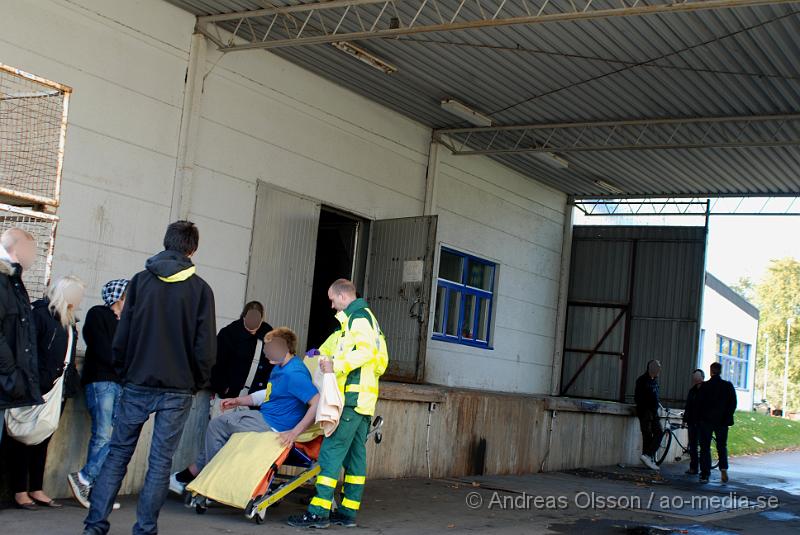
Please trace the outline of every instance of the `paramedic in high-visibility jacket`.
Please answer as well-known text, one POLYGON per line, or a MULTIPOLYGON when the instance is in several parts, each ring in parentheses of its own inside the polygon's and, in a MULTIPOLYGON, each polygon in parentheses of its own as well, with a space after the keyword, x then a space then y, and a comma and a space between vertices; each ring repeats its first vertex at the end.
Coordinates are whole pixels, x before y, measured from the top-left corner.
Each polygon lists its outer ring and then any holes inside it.
POLYGON ((320 368, 325 373, 334 373, 345 401, 339 424, 334 433, 323 441, 318 459, 320 472, 316 480, 316 493, 305 514, 289 517, 288 524, 294 527, 326 528, 331 524, 352 527, 356 525, 355 518, 360 506, 366 477, 366 439, 378 396, 378 382, 388 363, 388 355, 384 338, 376 319, 364 299, 357 298, 355 286, 349 280, 341 279, 333 283, 327 293, 341 326, 320 349, 320 368), (335 488, 342 468, 344 468, 343 498, 336 511, 331 511, 335 488))

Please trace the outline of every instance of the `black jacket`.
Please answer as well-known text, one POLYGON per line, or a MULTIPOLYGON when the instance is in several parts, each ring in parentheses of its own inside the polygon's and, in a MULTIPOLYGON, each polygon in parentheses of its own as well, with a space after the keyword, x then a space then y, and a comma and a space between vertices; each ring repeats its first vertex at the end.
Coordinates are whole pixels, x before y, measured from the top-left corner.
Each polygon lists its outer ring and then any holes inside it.
POLYGON ((702 423, 714 426, 730 426, 734 425, 734 414, 737 404, 737 397, 735 389, 731 382, 723 380, 719 375, 713 375, 710 379, 703 384, 699 392, 700 419, 702 423))
POLYGON ((652 379, 649 374, 646 372, 638 377, 635 384, 635 390, 634 397, 638 416, 647 415, 657 413, 660 404, 659 397, 659 384, 657 379, 652 379))
POLYGON ((700 384, 692 386, 687 395, 683 417, 683 421, 687 424, 693 425, 701 423, 700 422, 699 392, 703 385, 701 382, 700 384))
POLYGON ((237 397, 244 386, 252 363, 258 340, 263 340, 264 336, 273 328, 268 324, 263 322, 256 333, 252 334, 245 329, 243 320, 239 319, 222 328, 217 336, 217 354, 216 361, 211 374, 211 388, 218 395, 224 398, 237 397))
POLYGON ((164 251, 147 260, 144 271, 137 273, 128 284, 126 302, 112 345, 114 365, 123 383, 162 389, 167 391, 194 392, 208 385, 211 371, 216 359, 216 336, 214 296, 208 284, 194 273, 194 266, 188 258, 174 251, 164 251))
POLYGON ((21 279, 21 267, 17 264, 11 264, 4 260, 0 260, 0 410, 43 403, 39 386, 36 350, 36 337, 32 319, 29 296, 21 279))
POLYGON ((76 351, 78 336, 77 328, 72 325, 73 341, 69 366, 64 367, 68 338, 68 332, 62 325, 57 316, 49 310, 49 300, 45 298, 33 303, 32 315, 37 337, 37 350, 39 381, 40 390, 44 394, 51 390, 55 381, 63 374, 63 399, 70 398, 76 395, 80 387, 80 379, 75 364, 76 351))
POLYGON ((96 382, 119 382, 119 377, 113 366, 112 349, 112 343, 118 324, 118 319, 110 307, 103 305, 97 305, 88 310, 83 324, 82 333, 86 346, 85 358, 82 373, 82 381, 84 385, 96 382))

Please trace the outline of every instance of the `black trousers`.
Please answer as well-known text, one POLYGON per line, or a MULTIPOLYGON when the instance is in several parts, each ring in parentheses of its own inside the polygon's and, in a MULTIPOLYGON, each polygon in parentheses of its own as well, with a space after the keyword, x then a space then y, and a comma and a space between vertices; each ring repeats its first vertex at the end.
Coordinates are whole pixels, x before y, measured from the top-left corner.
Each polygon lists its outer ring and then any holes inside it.
POLYGON ((711 445, 712 433, 716 441, 716 448, 719 459, 719 470, 728 470, 727 441, 729 429, 727 425, 715 425, 706 423, 702 423, 700 427, 700 468, 701 476, 707 477, 710 475, 712 462, 711 455, 711 445))
POLYGON ((687 425, 688 435, 688 447, 690 458, 690 470, 697 473, 699 466, 699 451, 700 429, 700 423, 690 423, 687 425))
POLYGON ((50 438, 37 445, 27 445, 20 442, 11 437, 7 436, 8 444, 8 455, 7 464, 13 493, 32 492, 42 490, 47 453, 50 438))
MULTIPOLYGON (((6 434, 4 441, 8 439, 8 458, 6 462, 13 493, 33 492, 43 490, 43 481, 48 448, 51 437, 49 437, 40 444, 31 446, 18 441, 6 434)), ((60 411, 62 416, 65 408, 65 401, 62 401, 60 411)))
POLYGON ((642 437, 642 454, 653 457, 658 449, 661 438, 663 433, 658 416, 655 411, 650 413, 641 413, 638 415, 642 437))

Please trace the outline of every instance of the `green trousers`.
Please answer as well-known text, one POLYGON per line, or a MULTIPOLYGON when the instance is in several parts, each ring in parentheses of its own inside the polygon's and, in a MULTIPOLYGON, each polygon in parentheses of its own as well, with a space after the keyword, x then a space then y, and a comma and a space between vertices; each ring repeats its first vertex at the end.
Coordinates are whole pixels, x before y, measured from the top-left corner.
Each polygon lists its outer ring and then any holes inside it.
POLYGON ((311 500, 308 511, 313 514, 323 517, 329 516, 340 471, 344 467, 345 474, 343 490, 344 496, 338 510, 343 514, 354 518, 359 508, 364 489, 366 470, 366 438, 370 423, 370 417, 357 413, 352 406, 345 406, 339 424, 334 433, 323 440, 318 461, 321 469, 316 481, 316 496, 311 500))

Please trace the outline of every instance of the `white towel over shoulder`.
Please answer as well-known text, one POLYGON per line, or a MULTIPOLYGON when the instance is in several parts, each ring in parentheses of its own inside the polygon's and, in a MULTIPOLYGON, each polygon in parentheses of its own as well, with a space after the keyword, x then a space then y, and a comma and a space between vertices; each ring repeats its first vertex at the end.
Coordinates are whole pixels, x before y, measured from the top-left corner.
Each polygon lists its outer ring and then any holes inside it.
POLYGON ((338 387, 335 374, 331 373, 323 373, 317 366, 313 374, 313 381, 320 394, 320 398, 317 407, 315 422, 320 424, 326 437, 331 436, 338 426, 344 404, 342 395, 338 387))

